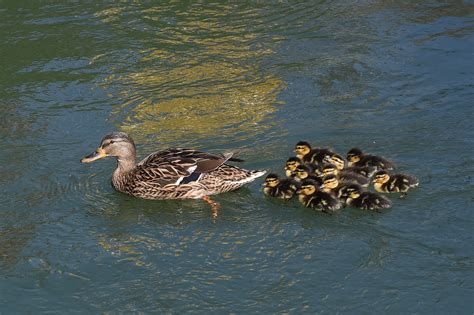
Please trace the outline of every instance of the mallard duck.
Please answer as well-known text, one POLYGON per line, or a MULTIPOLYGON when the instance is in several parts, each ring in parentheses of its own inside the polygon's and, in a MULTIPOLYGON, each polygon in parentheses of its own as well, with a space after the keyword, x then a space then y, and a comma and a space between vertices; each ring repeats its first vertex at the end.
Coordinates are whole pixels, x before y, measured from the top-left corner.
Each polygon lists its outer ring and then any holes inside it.
POLYGON ((377 168, 368 166, 349 166, 351 167, 346 167, 344 170, 359 174, 367 178, 371 178, 375 172, 376 172, 377 168))
POLYGON ((323 184, 322 183, 322 179, 318 176, 314 174, 314 170, 311 166, 302 164, 301 164, 296 167, 295 173, 296 175, 295 180, 299 181, 300 182, 306 179, 311 179, 314 181, 318 182, 319 185, 323 184))
POLYGON ((284 166, 286 176, 290 178, 294 178, 296 176, 295 171, 297 166, 303 163, 298 157, 291 157, 286 161, 285 168, 284 166))
POLYGON ((297 182, 291 179, 285 178, 287 179, 279 179, 277 174, 272 173, 267 175, 263 184, 264 188, 263 190, 265 194, 272 197, 276 197, 281 199, 288 200, 292 198, 300 185, 297 182))
POLYGON ((134 142, 130 136, 122 132, 112 132, 103 138, 98 149, 81 160, 82 163, 89 163, 109 156, 117 158, 118 165, 112 176, 112 185, 117 191, 137 197, 147 199, 203 199, 215 208, 216 204, 210 200, 208 196, 237 189, 243 185, 251 182, 266 172, 261 170, 248 170, 226 164, 227 161, 232 160, 233 153, 211 154, 191 149, 177 148, 172 148, 150 154, 137 164, 135 163, 136 151, 134 142))
POLYGON ((338 198, 342 198, 345 190, 347 186, 353 184, 353 182, 350 182, 340 181, 336 175, 328 175, 323 177, 323 183, 321 187, 322 191, 329 193, 333 195, 338 198))
POLYGON ((333 175, 337 176, 338 180, 341 181, 350 182, 354 182, 362 186, 366 187, 369 185, 370 181, 368 178, 363 176, 359 174, 346 169, 340 170, 334 165, 332 164, 325 164, 322 169, 323 176, 333 175))
POLYGON ((393 163, 383 157, 374 155, 367 154, 363 153, 360 149, 356 148, 352 148, 347 154, 348 166, 364 166, 375 167, 380 170, 384 169, 386 170, 390 170, 394 168, 393 163))
POLYGON ((392 205, 391 201, 387 198, 377 193, 369 192, 362 189, 359 185, 354 184, 346 187, 345 190, 346 198, 347 196, 346 203, 347 205, 359 208, 366 210, 373 210, 386 209, 391 207, 392 205))
POLYGON ((420 184, 419 183, 418 179, 412 176, 404 174, 391 174, 384 170, 380 170, 374 174, 373 182, 374 184, 374 189, 379 192, 388 193, 395 193, 399 192, 401 193, 400 197, 402 198, 406 196, 408 189, 416 187, 420 184))
POLYGON ((324 157, 323 162, 336 166, 338 170, 342 170, 344 169, 346 164, 346 160, 341 155, 334 153, 333 154, 327 155, 324 157))
POLYGON ((341 208, 341 204, 339 200, 332 195, 328 193, 319 190, 319 183, 311 179, 307 179, 302 182, 301 188, 297 190, 299 201, 306 207, 311 208, 318 211, 328 212, 332 212, 337 210, 341 208))
POLYGON ((301 141, 296 144, 294 151, 297 157, 301 159, 303 162, 315 165, 319 165, 323 163, 323 159, 328 155, 335 154, 330 149, 326 148, 312 148, 308 142, 304 141, 301 141))

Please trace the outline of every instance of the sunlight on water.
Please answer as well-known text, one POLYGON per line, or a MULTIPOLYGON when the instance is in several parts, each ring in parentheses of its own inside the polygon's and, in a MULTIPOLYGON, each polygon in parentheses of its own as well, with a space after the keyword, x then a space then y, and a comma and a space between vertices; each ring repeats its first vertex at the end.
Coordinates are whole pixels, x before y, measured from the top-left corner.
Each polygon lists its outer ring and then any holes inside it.
MULTIPOLYGON (((268 130, 275 122, 262 122, 276 111, 277 95, 284 87, 283 80, 270 73, 262 72, 261 60, 274 54, 274 44, 284 39, 283 37, 265 37, 261 34, 249 32, 247 25, 243 24, 241 19, 258 18, 258 11, 249 11, 237 17, 227 17, 234 13, 231 8, 220 7, 213 10, 199 10, 187 12, 183 19, 175 19, 171 22, 166 22, 162 8, 149 8, 144 10, 142 21, 151 27, 159 27, 160 31, 155 40, 157 46, 144 49, 136 57, 137 71, 129 70, 120 75, 114 74, 106 78, 104 86, 122 85, 120 94, 125 103, 115 105, 112 114, 113 120, 121 120, 120 129, 133 135, 138 143, 157 138, 162 142, 171 144, 182 140, 191 143, 197 139, 204 139, 217 135, 224 142, 223 138, 239 134, 241 139, 246 139, 249 135, 256 136, 268 130), (206 20, 196 20, 193 16, 206 16, 206 20), (203 33, 212 35, 204 38, 203 33)), ((98 15, 104 23, 125 24, 127 15, 121 15, 120 12, 106 10, 98 15)))

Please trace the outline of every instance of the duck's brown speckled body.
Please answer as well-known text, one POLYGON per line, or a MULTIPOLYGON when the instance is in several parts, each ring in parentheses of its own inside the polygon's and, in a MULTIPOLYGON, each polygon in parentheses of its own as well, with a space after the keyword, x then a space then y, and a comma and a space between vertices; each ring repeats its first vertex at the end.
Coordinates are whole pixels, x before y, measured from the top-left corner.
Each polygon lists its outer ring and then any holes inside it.
POLYGON ((191 149, 175 148, 153 153, 135 165, 135 146, 133 141, 127 134, 120 132, 113 132, 102 139, 101 146, 92 154, 84 158, 81 162, 88 163, 109 156, 117 157, 118 165, 112 176, 112 185, 117 191, 141 198, 148 199, 196 199, 237 189, 263 175, 265 171, 246 170, 232 165, 225 164, 228 160, 232 160, 232 153, 216 154, 211 154, 191 149))

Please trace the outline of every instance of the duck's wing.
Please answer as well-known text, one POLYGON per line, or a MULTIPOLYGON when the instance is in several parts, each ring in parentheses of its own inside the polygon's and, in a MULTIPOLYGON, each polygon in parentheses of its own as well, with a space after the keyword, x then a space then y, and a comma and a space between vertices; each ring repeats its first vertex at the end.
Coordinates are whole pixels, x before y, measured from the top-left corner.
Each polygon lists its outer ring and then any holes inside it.
POLYGON ((221 154, 210 154, 192 149, 172 148, 167 150, 153 153, 148 156, 138 164, 135 173, 137 177, 149 183, 155 182, 161 186, 169 184, 173 184, 177 185, 181 183, 187 183, 191 181, 198 181, 202 173, 206 173, 215 170, 231 158, 233 153, 229 152, 221 154))

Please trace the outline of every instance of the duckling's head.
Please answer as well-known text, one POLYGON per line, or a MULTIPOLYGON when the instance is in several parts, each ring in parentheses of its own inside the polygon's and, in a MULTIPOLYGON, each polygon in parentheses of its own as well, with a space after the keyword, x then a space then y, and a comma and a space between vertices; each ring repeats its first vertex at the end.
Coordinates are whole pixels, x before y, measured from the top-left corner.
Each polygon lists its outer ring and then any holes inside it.
POLYGON ((323 183, 322 188, 326 190, 328 190, 335 189, 339 184, 337 177, 338 176, 332 175, 328 175, 323 178, 323 183))
POLYGON ((83 163, 89 163, 109 156, 113 156, 118 157, 119 161, 121 160, 134 160, 136 151, 134 142, 132 138, 125 133, 121 132, 113 132, 106 135, 102 140, 100 145, 98 149, 89 155, 85 157, 80 161, 83 163))
POLYGON ((300 188, 297 192, 300 194, 307 195, 311 195, 315 193, 319 189, 320 185, 315 181, 311 179, 307 179, 303 181, 300 188))
POLYGON ((327 161, 332 164, 336 166, 338 170, 340 170, 344 169, 346 163, 344 157, 338 154, 334 154, 330 156, 328 156, 327 161))
POLYGON ((357 163, 361 158, 363 154, 363 153, 360 149, 356 148, 352 148, 352 149, 348 151, 347 156, 347 160, 348 160, 350 164, 357 163))
POLYGON ((298 166, 302 163, 301 160, 297 157, 291 157, 286 161, 285 170, 290 171, 295 171, 297 167, 298 166))
POLYGON ((390 176, 388 172, 384 170, 379 170, 381 171, 376 172, 373 177, 373 182, 375 183, 382 184, 387 182, 390 178, 390 176))
POLYGON ((294 151, 296 154, 298 158, 302 158, 311 151, 311 146, 308 142, 304 141, 299 141, 296 145, 294 151))
POLYGON ((338 173, 338 168, 333 164, 325 164, 322 169, 322 175, 324 176, 333 175, 337 175, 338 173))
POLYGON ((264 187, 276 187, 280 182, 278 175, 273 173, 271 173, 267 175, 263 184, 264 187))
POLYGON ((346 187, 344 192, 344 196, 352 199, 356 199, 359 198, 359 197, 362 192, 363 191, 361 186, 357 184, 351 184, 346 187))
POLYGON ((301 164, 297 166, 295 170, 295 173, 298 178, 302 180, 307 178, 311 173, 311 169, 307 166, 303 164, 301 164))

